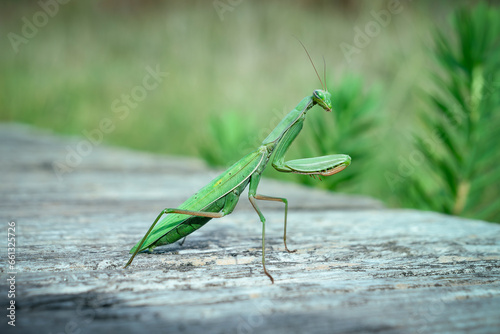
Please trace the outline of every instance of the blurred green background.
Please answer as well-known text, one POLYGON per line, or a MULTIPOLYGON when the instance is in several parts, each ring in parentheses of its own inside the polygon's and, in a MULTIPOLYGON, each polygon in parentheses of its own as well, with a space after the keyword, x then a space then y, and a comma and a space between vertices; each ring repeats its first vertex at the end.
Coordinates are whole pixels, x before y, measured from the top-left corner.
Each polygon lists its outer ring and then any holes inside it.
POLYGON ((124 0, 82 1, 43 0, 38 1, 3 1, 0 16, 0 30, 3 36, 0 57, 0 121, 27 123, 59 133, 80 136, 99 128, 103 119, 110 119, 114 128, 103 135, 103 143, 164 154, 198 156, 215 166, 228 166, 244 154, 256 148, 282 117, 304 97, 322 86, 297 39, 305 43, 322 77, 324 56, 328 86, 334 97, 335 112, 327 115, 318 107, 310 111, 303 131, 291 148, 287 159, 338 153, 350 154, 353 164, 341 173, 320 181, 301 176, 277 173, 268 169, 265 175, 337 191, 371 195, 394 207, 412 207, 500 222, 500 178, 498 144, 494 131, 500 126, 498 92, 500 17, 496 2, 458 1, 251 1, 247 0, 183 1, 124 0), (161 72, 154 81, 153 71, 161 72))

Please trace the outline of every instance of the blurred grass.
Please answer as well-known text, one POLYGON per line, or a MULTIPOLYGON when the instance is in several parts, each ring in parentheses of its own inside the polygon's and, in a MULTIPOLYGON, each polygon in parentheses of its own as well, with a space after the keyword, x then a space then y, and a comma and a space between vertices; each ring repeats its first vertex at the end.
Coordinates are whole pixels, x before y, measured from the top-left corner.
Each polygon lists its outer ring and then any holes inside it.
MULTIPOLYGON (((391 27, 377 38, 367 50, 359 55, 352 66, 348 65, 339 49, 340 41, 353 42, 352 25, 368 22, 352 12, 355 21, 349 21, 342 7, 303 2, 292 4, 242 1, 232 12, 225 12, 223 22, 210 2, 147 2, 141 5, 137 2, 89 1, 61 5, 59 12, 26 45, 21 44, 17 55, 6 42, 1 53, 2 88, 0 92, 2 121, 21 121, 64 133, 79 134, 82 130, 95 128, 102 117, 112 116, 111 103, 143 81, 146 65, 154 68, 157 64, 170 75, 159 88, 151 92, 105 139, 107 143, 127 146, 156 152, 189 155, 197 154, 196 135, 206 128, 207 116, 230 110, 238 111, 243 121, 247 116, 266 124, 272 110, 288 110, 320 84, 294 35, 303 40, 319 63, 325 54, 330 80, 338 77, 344 72, 356 71, 373 80, 381 75, 389 78, 398 72, 390 66, 399 54, 384 58, 372 48, 381 48, 385 55, 396 48, 390 40, 397 32, 397 27, 391 27), (381 64, 373 66, 371 57, 378 54, 381 64)), ((20 33, 23 17, 31 18, 40 8, 35 4, 11 2, 11 6, 2 12, 2 31, 20 33)), ((408 34, 402 40, 414 37, 408 28, 408 34)), ((411 51, 402 46, 397 53, 411 51)))
MULTIPOLYGON (((227 114, 233 114, 227 122, 232 125, 239 120, 246 128, 233 135, 234 140, 247 139, 237 147, 242 150, 255 148, 283 115, 320 85, 295 35, 306 45, 319 69, 324 55, 326 61, 328 82, 340 86, 344 77, 351 75, 362 78, 363 91, 370 92, 375 88, 380 102, 376 111, 379 126, 372 136, 374 145, 370 149, 377 164, 367 164, 357 180, 359 187, 338 188, 339 191, 360 192, 380 198, 392 206, 402 205, 399 196, 383 176, 384 172, 394 170, 400 156, 405 156, 412 147, 411 130, 417 117, 412 113, 424 103, 416 97, 417 87, 426 85, 425 71, 429 70, 427 50, 422 46, 429 44, 431 31, 456 7, 465 1, 401 1, 401 12, 391 16, 391 22, 348 62, 339 47, 341 42, 353 44, 355 26, 362 28, 374 19, 371 12, 388 8, 390 1, 242 1, 220 16, 211 1, 76 1, 60 6, 59 12, 15 53, 7 39, 3 38, 0 56, 0 121, 16 121, 54 130, 59 133, 80 135, 98 127, 100 120, 109 116, 115 123, 115 130, 104 137, 104 143, 167 154, 199 156, 210 135, 210 119, 225 119, 227 114), (113 111, 111 103, 142 83, 148 67, 158 66, 169 74, 157 89, 153 90, 121 121, 113 111)), ((20 34, 24 17, 30 19, 41 7, 34 1, 6 1, 0 14, 0 30, 4 36, 11 32, 20 34)), ((301 157, 300 147, 307 145, 307 120, 304 132, 292 146, 288 158, 301 157)), ((346 141, 355 142, 357 138, 342 138, 346 141)))

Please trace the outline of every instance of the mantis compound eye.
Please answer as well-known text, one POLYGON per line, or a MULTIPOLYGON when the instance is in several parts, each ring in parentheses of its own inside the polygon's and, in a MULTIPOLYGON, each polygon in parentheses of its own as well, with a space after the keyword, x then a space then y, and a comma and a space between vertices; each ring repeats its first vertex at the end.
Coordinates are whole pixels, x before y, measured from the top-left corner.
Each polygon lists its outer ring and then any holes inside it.
POLYGON ((313 93, 313 94, 316 98, 317 99, 323 100, 325 99, 325 95, 324 91, 320 90, 315 90, 313 93))
POLYGON ((317 103, 327 111, 329 112, 332 110, 331 95, 328 91, 320 90, 318 89, 313 92, 313 98, 316 103, 317 103))

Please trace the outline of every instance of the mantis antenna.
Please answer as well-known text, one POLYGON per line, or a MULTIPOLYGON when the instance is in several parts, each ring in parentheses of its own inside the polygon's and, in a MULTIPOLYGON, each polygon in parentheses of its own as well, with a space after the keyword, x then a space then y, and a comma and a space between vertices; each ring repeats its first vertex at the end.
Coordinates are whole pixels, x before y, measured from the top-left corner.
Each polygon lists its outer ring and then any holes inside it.
POLYGON ((324 69, 324 76, 325 90, 328 91, 327 87, 326 72, 326 63, 325 58, 323 55, 324 69))
MULTIPOLYGON (((308 51, 302 42, 297 38, 297 39, 304 49, 315 71, 322 86, 325 91, 327 90, 325 85, 324 85, 322 80, 321 79, 315 66, 310 56, 308 51)), ((325 68, 325 75, 326 73, 326 66, 325 68)), ((325 78, 325 83, 326 81, 326 76, 325 78)))

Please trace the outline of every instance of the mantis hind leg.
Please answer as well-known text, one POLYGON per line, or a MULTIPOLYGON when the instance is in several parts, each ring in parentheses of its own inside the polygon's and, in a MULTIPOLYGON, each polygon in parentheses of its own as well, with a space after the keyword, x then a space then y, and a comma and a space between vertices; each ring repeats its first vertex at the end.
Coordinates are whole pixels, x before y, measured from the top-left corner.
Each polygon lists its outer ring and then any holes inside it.
POLYGON ((174 208, 167 208, 162 211, 155 220, 141 241, 137 246, 135 251, 127 263, 124 267, 125 268, 130 265, 137 254, 155 226, 160 219, 164 214, 184 214, 193 216, 213 218, 220 218, 231 213, 234 209, 238 201, 240 193, 239 194, 239 189, 234 189, 233 191, 227 194, 224 198, 224 205, 221 212, 197 211, 174 208))
POLYGON ((128 267, 132 262, 137 254, 140 250, 145 241, 157 223, 164 214, 169 214, 173 213, 180 214, 185 214, 195 216, 214 218, 220 218, 227 214, 223 212, 206 212, 186 210, 174 208, 167 208, 161 211, 153 223, 141 241, 133 254, 129 260, 124 267, 124 269, 128 267))

